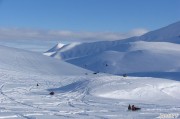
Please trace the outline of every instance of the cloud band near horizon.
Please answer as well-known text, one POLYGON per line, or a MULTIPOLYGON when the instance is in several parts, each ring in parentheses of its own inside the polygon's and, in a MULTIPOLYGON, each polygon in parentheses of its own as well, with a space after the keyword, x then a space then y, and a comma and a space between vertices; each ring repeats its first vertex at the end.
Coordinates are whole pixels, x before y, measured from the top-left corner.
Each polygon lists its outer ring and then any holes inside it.
POLYGON ((135 36, 139 36, 144 34, 148 32, 148 30, 143 28, 141 28, 135 29, 125 33, 121 32, 78 32, 63 30, 41 30, 33 29, 15 28, 0 28, 0 40, 58 40, 62 42, 84 42, 99 41, 103 41, 107 40, 108 41, 115 40, 119 40, 135 36))

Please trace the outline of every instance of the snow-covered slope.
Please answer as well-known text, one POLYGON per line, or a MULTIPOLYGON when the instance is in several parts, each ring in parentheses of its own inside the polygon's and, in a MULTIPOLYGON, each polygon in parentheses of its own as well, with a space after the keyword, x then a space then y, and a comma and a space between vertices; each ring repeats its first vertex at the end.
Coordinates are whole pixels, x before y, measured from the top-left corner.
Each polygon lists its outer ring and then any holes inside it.
POLYGON ((104 72, 114 74, 132 73, 159 72, 179 72, 180 66, 180 52, 179 54, 180 48, 180 22, 177 22, 166 27, 150 32, 139 37, 134 37, 127 39, 116 41, 105 41, 89 43, 70 44, 66 45, 58 50, 57 50, 50 56, 52 57, 63 60, 81 67, 95 71, 104 72))
POLYGON ((176 43, 180 43, 180 21, 175 23, 174 23, 170 25, 154 31, 152 31, 148 33, 143 35, 144 36, 139 37, 138 41, 139 40, 147 41, 156 42, 169 42, 176 43))
MULTIPOLYGON (((129 50, 125 52, 117 51, 106 51, 99 54, 92 55, 84 57, 77 58, 71 59, 66 61, 79 66, 98 72, 102 72, 114 74, 134 73, 141 72, 143 73, 148 72, 180 72, 180 45, 175 44, 171 43, 159 42, 156 43, 152 42, 141 42, 143 41, 139 42, 128 43, 129 49, 128 47, 129 50)), ((127 46, 127 44, 124 45, 127 46)))
POLYGON ((45 56, 38 53, 30 52, 13 48, 6 47, 4 46, 0 46, 0 68, 3 69, 15 71, 22 71, 28 73, 32 73, 32 72, 36 73, 47 74, 52 74, 57 75, 61 74, 66 75, 79 74, 83 74, 88 71, 87 70, 81 69, 78 67, 59 60, 48 57, 45 56))

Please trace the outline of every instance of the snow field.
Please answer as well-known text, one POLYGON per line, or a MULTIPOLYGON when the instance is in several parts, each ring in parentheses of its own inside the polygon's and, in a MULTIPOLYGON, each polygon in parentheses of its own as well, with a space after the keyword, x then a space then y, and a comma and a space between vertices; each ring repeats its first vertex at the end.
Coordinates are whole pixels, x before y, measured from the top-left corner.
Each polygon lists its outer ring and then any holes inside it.
POLYGON ((60 76, 44 75, 43 77, 39 75, 33 74, 28 75, 23 73, 18 73, 5 70, 1 70, 0 77, 0 82, 1 86, 0 90, 1 94, 0 99, 1 104, 0 109, 0 118, 14 118, 12 119, 19 118, 37 119, 41 119, 72 118, 84 118, 88 119, 93 118, 97 119, 102 118, 122 119, 125 118, 129 119, 134 118, 148 118, 150 119, 158 117, 162 113, 170 113, 168 112, 178 113, 180 110, 178 103, 180 98, 175 89, 179 87, 180 83, 176 81, 173 81, 164 79, 148 78, 128 77, 124 78, 124 77, 101 74, 92 74, 77 76, 60 76), (142 108, 142 110, 137 112, 131 112, 127 111, 128 104, 134 104, 142 108), (50 90, 55 92, 54 96, 49 95, 50 90), (123 91, 126 91, 126 95, 124 95, 123 91), (35 86, 38 82, 39 86, 35 86))

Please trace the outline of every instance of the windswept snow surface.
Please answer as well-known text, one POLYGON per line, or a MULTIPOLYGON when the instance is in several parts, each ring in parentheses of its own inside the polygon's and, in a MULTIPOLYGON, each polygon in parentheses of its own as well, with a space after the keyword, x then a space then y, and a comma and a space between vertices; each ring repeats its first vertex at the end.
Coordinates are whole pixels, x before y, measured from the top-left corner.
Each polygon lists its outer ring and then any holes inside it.
POLYGON ((179 92, 180 82, 166 79, 150 78, 146 77, 142 78, 136 77, 125 77, 102 74, 101 73, 95 74, 87 70, 82 69, 55 59, 44 56, 31 52, 24 51, 1 46, 0 51, 0 119, 65 119, 69 118, 84 119, 149 119, 160 117, 163 114, 173 114, 178 117, 180 110, 180 90, 179 92), (136 112, 127 111, 128 104, 133 104, 141 108, 141 110, 136 112), (50 91, 55 91, 55 95, 49 95, 50 91))

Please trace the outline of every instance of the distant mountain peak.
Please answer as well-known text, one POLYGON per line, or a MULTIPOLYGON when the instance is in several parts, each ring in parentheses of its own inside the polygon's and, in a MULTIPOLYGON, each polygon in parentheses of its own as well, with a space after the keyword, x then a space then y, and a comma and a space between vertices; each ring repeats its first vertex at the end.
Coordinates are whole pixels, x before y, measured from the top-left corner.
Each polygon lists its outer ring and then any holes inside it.
POLYGON ((64 46, 65 46, 65 44, 59 43, 57 44, 52 48, 44 53, 45 54, 43 55, 50 56, 57 52, 64 46))
POLYGON ((58 48, 62 48, 65 44, 59 43, 55 46, 58 48))

